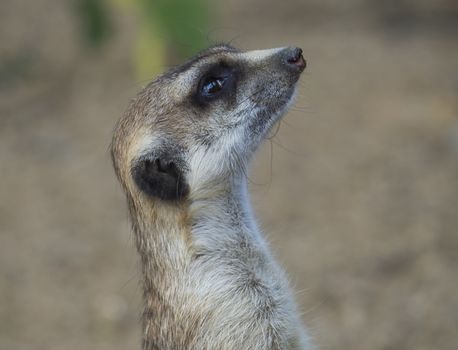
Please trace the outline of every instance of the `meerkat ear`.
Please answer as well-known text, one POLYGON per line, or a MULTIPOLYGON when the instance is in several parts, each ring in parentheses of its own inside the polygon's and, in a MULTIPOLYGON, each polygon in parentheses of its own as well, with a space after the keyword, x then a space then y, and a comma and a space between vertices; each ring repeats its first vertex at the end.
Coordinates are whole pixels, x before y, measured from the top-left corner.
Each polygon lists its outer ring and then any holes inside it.
POLYGON ((164 158, 154 158, 152 159, 142 159, 136 162, 136 163, 132 169, 132 175, 135 182, 139 189, 150 196, 169 201, 178 200, 182 199, 188 194, 189 190, 182 172, 179 168, 177 163, 172 160, 164 158))

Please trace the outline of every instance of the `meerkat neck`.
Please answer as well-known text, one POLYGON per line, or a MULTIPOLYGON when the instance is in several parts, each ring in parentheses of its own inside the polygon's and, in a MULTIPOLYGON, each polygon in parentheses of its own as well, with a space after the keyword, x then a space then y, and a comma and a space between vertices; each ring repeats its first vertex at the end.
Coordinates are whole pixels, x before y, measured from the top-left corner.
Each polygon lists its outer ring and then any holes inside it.
POLYGON ((191 214, 193 239, 195 248, 198 254, 203 254, 214 249, 218 249, 229 241, 233 241, 260 239, 259 230, 253 215, 247 189, 247 182, 245 176, 239 176, 230 180, 215 191, 216 195, 195 200, 191 205, 191 214))
POLYGON ((161 292, 164 279, 171 275, 169 271, 186 270, 194 258, 204 256, 213 257, 230 252, 237 259, 243 258, 244 250, 239 247, 253 247, 262 254, 270 254, 253 216, 247 189, 247 182, 245 176, 239 176, 216 186, 208 193, 195 196, 190 204, 186 207, 172 210, 168 207, 159 207, 152 213, 143 211, 142 217, 133 219, 137 248, 140 254, 145 287, 157 289, 161 292))

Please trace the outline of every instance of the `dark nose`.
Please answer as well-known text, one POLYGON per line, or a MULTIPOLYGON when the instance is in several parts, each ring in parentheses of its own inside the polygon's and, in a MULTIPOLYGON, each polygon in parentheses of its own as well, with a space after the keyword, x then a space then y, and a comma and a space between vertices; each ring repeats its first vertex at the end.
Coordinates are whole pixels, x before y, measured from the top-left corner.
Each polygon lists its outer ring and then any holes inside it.
POLYGON ((283 63, 290 69, 301 72, 305 69, 306 65, 306 61, 303 57, 301 48, 293 47, 292 47, 284 49, 281 53, 283 63))

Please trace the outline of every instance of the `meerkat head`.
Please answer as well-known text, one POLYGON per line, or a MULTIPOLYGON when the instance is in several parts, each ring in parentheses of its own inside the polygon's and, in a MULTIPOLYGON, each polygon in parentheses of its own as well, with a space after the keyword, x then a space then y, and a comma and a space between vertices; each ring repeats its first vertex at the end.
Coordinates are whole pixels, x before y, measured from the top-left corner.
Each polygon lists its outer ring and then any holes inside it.
POLYGON ((112 153, 116 172, 128 194, 146 196, 149 200, 175 203, 207 193, 214 185, 227 183, 232 178, 244 173, 247 162, 259 144, 286 109, 294 94, 296 83, 305 67, 301 49, 292 47, 242 52, 230 46, 220 45, 204 51, 184 64, 173 69, 153 81, 138 95, 116 127, 112 145, 112 153))

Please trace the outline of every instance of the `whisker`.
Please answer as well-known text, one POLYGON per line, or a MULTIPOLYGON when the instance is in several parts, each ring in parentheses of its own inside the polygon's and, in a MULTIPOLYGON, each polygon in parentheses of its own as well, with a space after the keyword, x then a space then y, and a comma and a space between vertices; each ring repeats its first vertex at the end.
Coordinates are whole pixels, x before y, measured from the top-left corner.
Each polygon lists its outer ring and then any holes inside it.
POLYGON ((299 152, 292 150, 286 147, 279 142, 274 140, 271 140, 272 142, 284 150, 292 154, 299 156, 303 158, 307 158, 308 156, 307 154, 303 154, 299 152))

